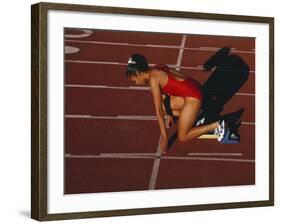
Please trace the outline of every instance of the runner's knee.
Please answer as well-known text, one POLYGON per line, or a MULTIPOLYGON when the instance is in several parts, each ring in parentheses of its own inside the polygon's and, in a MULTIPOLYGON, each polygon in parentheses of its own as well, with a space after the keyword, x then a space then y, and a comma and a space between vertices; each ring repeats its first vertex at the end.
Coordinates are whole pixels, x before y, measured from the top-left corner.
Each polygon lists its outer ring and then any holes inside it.
POLYGON ((192 140, 194 138, 192 138, 187 135, 183 136, 178 136, 179 143, 180 142, 187 142, 192 140))
POLYGON ((178 136, 179 143, 180 142, 186 142, 185 138, 181 136, 178 136))
POLYGON ((184 133, 180 131, 178 133, 178 138, 179 142, 185 142, 189 140, 187 137, 187 133, 184 133))

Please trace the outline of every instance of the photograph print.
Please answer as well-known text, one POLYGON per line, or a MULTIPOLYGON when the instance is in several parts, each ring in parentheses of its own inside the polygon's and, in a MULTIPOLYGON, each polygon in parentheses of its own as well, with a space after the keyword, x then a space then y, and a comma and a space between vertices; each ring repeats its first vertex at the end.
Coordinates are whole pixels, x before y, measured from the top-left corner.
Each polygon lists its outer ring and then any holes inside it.
POLYGON ((65 27, 64 32, 64 194, 73 194, 156 190, 251 185, 255 183, 255 38, 234 36, 125 31, 75 28, 65 27))

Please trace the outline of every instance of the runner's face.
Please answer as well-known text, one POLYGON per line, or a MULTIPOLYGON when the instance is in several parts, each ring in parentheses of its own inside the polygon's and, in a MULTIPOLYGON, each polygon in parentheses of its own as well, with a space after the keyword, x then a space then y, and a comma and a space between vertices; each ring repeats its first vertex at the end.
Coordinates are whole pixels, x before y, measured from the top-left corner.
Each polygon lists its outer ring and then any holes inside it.
POLYGON ((133 81, 137 84, 135 85, 145 85, 146 83, 145 73, 137 73, 137 74, 136 76, 132 76, 131 79, 133 81))

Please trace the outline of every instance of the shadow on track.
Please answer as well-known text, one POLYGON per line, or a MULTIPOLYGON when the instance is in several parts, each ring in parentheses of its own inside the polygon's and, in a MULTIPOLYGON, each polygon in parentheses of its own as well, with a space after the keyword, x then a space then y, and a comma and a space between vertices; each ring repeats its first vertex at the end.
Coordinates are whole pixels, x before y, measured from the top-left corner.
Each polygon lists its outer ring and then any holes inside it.
MULTIPOLYGON (((208 79, 202 86, 203 97, 202 107, 202 111, 199 116, 198 120, 205 117, 205 123, 209 123, 215 121, 219 119, 225 119, 228 124, 231 131, 238 134, 238 129, 241 124, 240 119, 245 109, 241 108, 234 112, 228 114, 220 115, 224 108, 224 106, 239 90, 247 80, 249 75, 249 67, 243 59, 235 54, 231 54, 229 46, 222 48, 206 61, 203 66, 205 71, 209 71, 213 69, 213 71, 208 79)), ((177 131, 170 136, 168 143, 169 150, 177 138, 177 131)))

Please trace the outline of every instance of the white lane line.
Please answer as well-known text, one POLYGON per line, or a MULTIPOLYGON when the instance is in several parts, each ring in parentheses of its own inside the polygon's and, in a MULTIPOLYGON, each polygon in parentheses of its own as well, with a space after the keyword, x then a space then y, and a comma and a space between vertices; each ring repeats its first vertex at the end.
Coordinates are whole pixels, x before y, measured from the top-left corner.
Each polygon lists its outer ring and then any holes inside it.
MULTIPOLYGON (((232 54, 233 52, 237 53, 255 53, 254 51, 250 51, 236 50, 236 48, 232 48, 230 49, 232 54)), ((222 48, 212 47, 200 47, 200 49, 210 51, 217 51, 221 49, 222 48)))
MULTIPOLYGON (((65 118, 89 119, 101 119, 118 120, 149 120, 156 121, 158 117, 151 115, 152 116, 148 115, 143 116, 139 115, 127 115, 109 116, 103 116, 85 115, 80 115, 69 114, 65 115, 65 118)), ((255 123, 253 122, 241 122, 242 125, 253 125, 254 127, 255 123)))
MULTIPOLYGON (((213 47, 200 47, 200 49, 207 50, 216 50, 221 48, 213 47)), ((230 48, 231 51, 236 50, 236 48, 230 48)))
POLYGON ((82 60, 65 60, 65 62, 72 63, 80 63, 95 64, 101 64, 116 65, 127 65, 127 63, 112 62, 100 61, 94 61, 86 60, 88 61, 82 60))
POLYGON ((115 154, 111 153, 113 154, 108 154, 90 155, 79 155, 65 154, 65 157, 68 158, 85 159, 91 159, 95 158, 100 159, 107 159, 105 158, 112 159, 153 159, 155 158, 155 154, 151 156, 147 155, 120 155, 117 153, 115 154))
POLYGON ((65 40, 65 42, 80 43, 94 44, 109 45, 124 46, 141 47, 146 47, 163 48, 170 48, 177 49, 180 47, 177 45, 162 45, 144 44, 140 44, 126 43, 110 42, 96 41, 92 41, 74 40, 65 40))
POLYGON ((255 125, 255 122, 241 122, 242 125, 255 125))
POLYGON ((177 60, 176 65, 176 70, 179 71, 180 69, 182 59, 185 45, 186 40, 187 36, 188 35, 183 35, 179 51, 177 60))
MULTIPOLYGON (((135 44, 125 43, 111 42, 95 41, 77 40, 65 40, 65 42, 79 43, 92 44, 114 45, 121 46, 127 46, 140 47, 163 48, 182 49, 192 50, 203 51, 210 51, 215 52, 221 49, 220 47, 205 47, 191 48, 182 46, 174 45, 164 45, 146 44, 135 44)), ((235 48, 231 48, 234 49, 230 52, 233 53, 245 53, 254 54, 255 52, 256 51, 252 51, 236 50, 235 48)))
POLYGON ((245 162, 254 163, 255 161, 256 160, 244 159, 237 159, 221 158, 215 158, 199 157, 182 157, 174 156, 170 156, 168 157, 162 157, 162 159, 173 160, 197 160, 214 161, 220 161, 237 162, 245 162))
POLYGON ((114 155, 118 154, 116 155, 127 156, 148 156, 152 157, 151 156, 155 157, 155 153, 101 153, 98 155, 105 156, 110 155, 114 155))
MULTIPOLYGON (((112 62, 104 61, 100 61, 84 60, 66 60, 68 59, 64 60, 64 62, 69 63, 78 63, 95 64, 101 64, 114 65, 118 65, 127 66, 127 63, 117 62, 110 61, 112 62)), ((171 68, 176 68, 176 65, 170 64, 166 64, 171 68)), ((149 64, 150 67, 151 65, 151 67, 157 64, 149 64)), ((188 68, 190 67, 185 67, 188 68)))
POLYGON ((103 119, 120 120, 154 120, 152 121, 157 120, 157 117, 155 116, 141 116, 135 115, 129 116, 131 115, 125 116, 127 115, 110 116, 102 116, 84 115, 65 115, 65 118, 78 118, 95 119, 103 119))
MULTIPOLYGON (((117 153, 103 153, 105 154, 95 155, 79 155, 65 154, 65 158, 83 159, 100 158, 124 159, 148 159, 159 160, 163 159, 168 160, 185 160, 214 161, 238 162, 255 163, 255 160, 249 159, 242 159, 224 158, 220 158, 200 157, 196 157, 186 156, 182 157, 178 156, 157 156, 157 154, 151 155, 152 156, 146 155, 120 155, 117 153)), ((152 187, 153 183, 155 184, 154 180, 155 181, 156 181, 155 177, 157 177, 159 166, 160 161, 157 161, 153 169, 154 170, 153 177, 150 182, 152 187)))
MULTIPOLYGON (((157 148, 157 154, 153 153, 104 153, 98 154, 102 156, 110 155, 114 155, 131 156, 151 156, 156 157, 154 156, 160 157, 161 155, 161 151, 159 146, 160 140, 159 140, 157 148)), ((241 156, 244 154, 242 153, 188 153, 188 155, 193 156, 241 156)))
POLYGON ((240 92, 236 93, 235 95, 242 96, 255 96, 255 94, 251 93, 238 93, 240 92))
MULTIPOLYGON (((145 87, 131 86, 127 87, 123 86, 115 86, 97 85, 86 85, 70 84, 66 84, 65 87, 72 88, 88 88, 111 89, 131 90, 137 90, 150 91, 150 87, 145 87)), ((249 93, 235 93, 235 95, 242 96, 255 96, 255 94, 249 93)))
POLYGON ((150 88, 148 87, 142 87, 132 86, 126 87, 118 86, 114 86, 98 85, 84 85, 70 84, 66 84, 65 87, 74 88, 90 88, 107 89, 113 89, 130 90, 150 90, 150 88))
MULTIPOLYGON (((83 38, 91 36, 93 33, 93 31, 92 30, 82 29, 83 30, 80 30, 84 32, 81 34, 65 34, 64 37, 67 38, 83 38)), ((65 39, 66 42, 70 42, 69 41, 65 39)))
MULTIPOLYGON (((78 63, 95 64, 99 64, 116 65, 127 66, 127 63, 111 62, 96 61, 86 60, 88 61, 82 60, 66 60, 63 62, 70 63, 78 63)), ((175 65, 171 64, 167 64, 168 67, 178 69, 183 69, 196 70, 200 70, 204 71, 204 69, 202 65, 192 67, 188 66, 184 66, 178 67, 175 65)), ((254 69, 248 72, 251 73, 255 73, 254 69)), ((154 64, 149 64, 149 66, 152 66, 156 64, 154 64)), ((211 71, 215 70, 215 68, 214 67, 211 71)))
POLYGON ((148 190, 152 190, 155 189, 157 178, 159 171, 160 162, 161 150, 160 145, 161 137, 160 135, 157 147, 156 154, 154 154, 155 156, 154 162, 151 175, 148 187, 148 190))
POLYGON ((189 156, 241 156, 244 154, 240 153, 188 153, 189 156))
POLYGON ((128 119, 132 120, 130 119, 137 120, 157 120, 157 117, 152 115, 150 116, 142 116, 134 115, 136 116, 130 115, 132 116, 128 115, 130 116, 126 115, 118 115, 117 118, 120 119, 128 120, 128 119))

